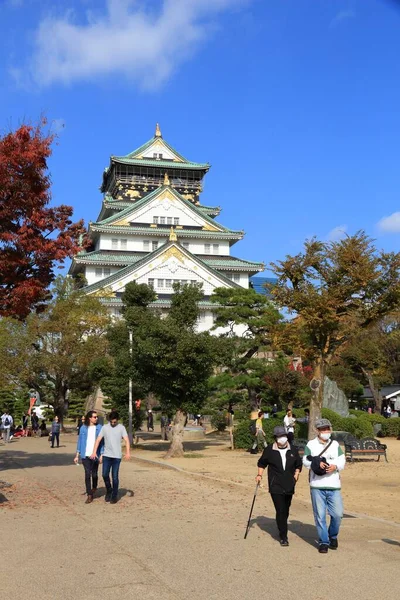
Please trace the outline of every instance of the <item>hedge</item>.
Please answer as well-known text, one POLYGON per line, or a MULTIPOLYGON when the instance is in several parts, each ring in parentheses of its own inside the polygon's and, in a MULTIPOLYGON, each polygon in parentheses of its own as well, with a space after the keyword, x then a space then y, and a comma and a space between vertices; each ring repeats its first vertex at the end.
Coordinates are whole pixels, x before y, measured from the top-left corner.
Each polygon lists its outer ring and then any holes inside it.
POLYGON ((381 432, 381 436, 400 437, 400 417, 392 417, 387 419, 384 418, 384 422, 382 423, 381 432))

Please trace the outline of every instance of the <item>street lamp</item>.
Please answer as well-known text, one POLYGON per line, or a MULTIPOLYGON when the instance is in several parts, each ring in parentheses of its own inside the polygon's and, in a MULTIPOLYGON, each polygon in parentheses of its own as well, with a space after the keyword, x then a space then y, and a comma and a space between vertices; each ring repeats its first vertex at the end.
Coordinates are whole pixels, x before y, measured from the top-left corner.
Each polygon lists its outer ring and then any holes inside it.
MULTIPOLYGON (((129 381, 129 407, 128 434, 129 440, 131 447, 133 443, 133 409, 132 386, 132 378, 130 374, 129 381)), ((130 370, 132 366, 133 340, 132 330, 129 329, 129 354, 131 359, 130 370)))

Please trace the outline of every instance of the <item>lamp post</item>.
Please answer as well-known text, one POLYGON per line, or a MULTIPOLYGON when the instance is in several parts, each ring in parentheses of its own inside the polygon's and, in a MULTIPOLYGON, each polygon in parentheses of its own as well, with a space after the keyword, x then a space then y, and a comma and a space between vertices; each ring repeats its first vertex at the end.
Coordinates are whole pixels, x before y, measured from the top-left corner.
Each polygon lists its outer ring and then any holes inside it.
MULTIPOLYGON (((129 440, 131 447, 133 443, 133 408, 132 385, 132 378, 130 375, 129 380, 129 407, 128 434, 129 440)), ((129 328, 129 355, 132 360, 132 356, 133 348, 132 349, 133 342, 133 337, 132 332, 129 328)), ((133 366, 130 364, 130 368, 133 366)))

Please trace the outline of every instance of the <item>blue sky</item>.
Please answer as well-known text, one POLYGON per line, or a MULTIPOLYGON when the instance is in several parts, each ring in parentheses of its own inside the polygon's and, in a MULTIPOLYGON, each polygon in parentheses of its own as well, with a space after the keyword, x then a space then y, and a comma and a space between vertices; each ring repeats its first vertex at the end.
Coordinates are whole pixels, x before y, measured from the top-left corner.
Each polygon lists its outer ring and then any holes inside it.
POLYGON ((400 241, 399 162, 400 116, 400 2, 381 0, 0 0, 0 129, 4 132, 24 121, 36 121, 43 112, 60 134, 50 162, 53 184, 53 203, 73 205, 75 219, 95 220, 101 204, 99 185, 110 155, 125 155, 152 137, 157 120, 160 124, 164 138, 189 160, 212 163, 202 198, 203 204, 223 206, 219 220, 228 227, 246 230, 246 238, 231 249, 234 255, 268 263, 299 251, 304 240, 314 235, 325 241, 364 228, 384 250, 398 250, 400 241))

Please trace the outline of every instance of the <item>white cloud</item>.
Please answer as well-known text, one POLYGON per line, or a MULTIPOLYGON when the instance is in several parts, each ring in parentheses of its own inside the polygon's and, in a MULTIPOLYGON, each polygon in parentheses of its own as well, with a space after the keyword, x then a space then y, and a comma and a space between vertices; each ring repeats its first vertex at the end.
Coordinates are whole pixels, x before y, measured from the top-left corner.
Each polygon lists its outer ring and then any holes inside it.
POLYGON ((378 228, 381 232, 388 233, 400 233, 400 212, 393 212, 390 216, 384 217, 377 223, 378 228))
MULTIPOLYGON (((76 81, 87 81, 109 76, 123 76, 147 89, 155 89, 169 78, 178 65, 189 59, 199 46, 215 29, 214 18, 222 12, 245 5, 253 0, 161 0, 158 12, 154 11, 154 4, 141 0, 106 0, 106 9, 102 14, 87 12, 84 23, 70 10, 62 17, 47 17, 40 23, 35 35, 33 56, 28 66, 30 83, 42 88, 55 83, 70 84, 76 81)), ((14 68, 11 74, 21 82, 21 73, 14 68)), ((22 70, 26 79, 27 68, 22 70)))
POLYGON ((327 237, 327 241, 332 242, 336 242, 345 237, 347 230, 347 225, 339 225, 331 230, 328 234, 327 237))
POLYGON ((335 27, 348 20, 356 17, 356 14, 354 10, 350 9, 346 10, 343 10, 338 12, 335 17, 331 20, 330 25, 331 28, 335 27))

